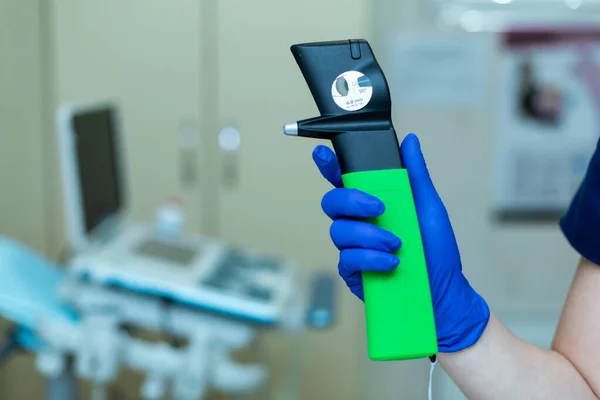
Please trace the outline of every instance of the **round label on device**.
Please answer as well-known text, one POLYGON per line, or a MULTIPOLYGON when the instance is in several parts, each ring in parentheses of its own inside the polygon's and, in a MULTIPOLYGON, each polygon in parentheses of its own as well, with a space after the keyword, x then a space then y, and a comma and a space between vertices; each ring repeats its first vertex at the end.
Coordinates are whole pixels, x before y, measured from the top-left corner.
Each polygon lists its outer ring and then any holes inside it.
POLYGON ((356 111, 365 107, 371 99, 373 91, 371 82, 367 76, 360 72, 356 71, 348 71, 339 75, 332 84, 332 97, 336 104, 341 108, 347 111, 356 111))

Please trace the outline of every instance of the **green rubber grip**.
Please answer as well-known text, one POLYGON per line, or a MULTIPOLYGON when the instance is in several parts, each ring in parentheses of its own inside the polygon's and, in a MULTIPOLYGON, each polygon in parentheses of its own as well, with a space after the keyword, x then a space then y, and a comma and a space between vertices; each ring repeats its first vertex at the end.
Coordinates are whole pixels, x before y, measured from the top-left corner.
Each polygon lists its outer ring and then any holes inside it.
POLYGON ((391 272, 362 272, 365 306, 368 349, 369 358, 376 361, 397 360, 405 360, 429 357, 437 353, 438 347, 429 280, 419 224, 407 170, 403 169, 393 169, 350 173, 341 176, 345 187, 357 189, 376 197, 384 203, 386 208, 383 215, 368 221, 397 235, 403 243, 397 254, 401 260, 398 268, 391 272))

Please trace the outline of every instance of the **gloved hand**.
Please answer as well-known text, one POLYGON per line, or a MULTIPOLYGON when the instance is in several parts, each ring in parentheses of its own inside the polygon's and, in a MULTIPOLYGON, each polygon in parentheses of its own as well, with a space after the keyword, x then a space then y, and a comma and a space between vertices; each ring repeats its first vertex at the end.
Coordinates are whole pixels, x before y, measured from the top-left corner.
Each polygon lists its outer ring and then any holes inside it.
MULTIPOLYGON (((439 352, 455 352, 467 348, 477 341, 486 327, 490 313, 487 304, 472 288, 462 273, 461 259, 448 214, 431 180, 416 136, 412 134, 406 137, 401 146, 401 153, 412 187, 423 241, 429 276, 438 340, 439 352)), ((358 190, 343 188, 340 169, 335 153, 326 146, 318 146, 313 153, 313 158, 322 174, 335 188, 324 196, 322 202, 323 211, 333 220, 330 231, 333 242, 340 252, 338 269, 339 273, 353 293, 364 302, 361 271, 390 271, 398 267, 402 269, 402 259, 393 254, 401 248, 401 238, 361 219, 377 217, 386 211, 384 204, 376 198, 358 190)))
POLYGON ((574 197, 566 213, 560 221, 560 226, 565 236, 574 249, 582 256, 596 264, 600 265, 600 236, 599 232, 600 228, 600 141, 599 141, 595 152, 588 167, 585 177, 574 197))

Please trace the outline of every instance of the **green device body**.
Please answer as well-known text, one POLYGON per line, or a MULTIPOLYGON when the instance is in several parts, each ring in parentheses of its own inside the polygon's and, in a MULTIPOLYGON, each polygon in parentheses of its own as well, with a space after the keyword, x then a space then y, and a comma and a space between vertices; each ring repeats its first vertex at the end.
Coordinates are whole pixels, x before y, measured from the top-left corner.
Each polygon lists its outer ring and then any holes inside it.
POLYGON ((362 272, 364 290, 368 351, 370 359, 379 361, 416 359, 434 356, 437 352, 437 339, 428 274, 417 214, 407 170, 403 167, 398 140, 391 120, 391 99, 386 79, 367 41, 360 39, 298 44, 290 48, 309 88, 321 115, 317 117, 285 124, 284 131, 287 135, 331 140, 339 160, 344 187, 357 189, 375 196, 385 204, 385 212, 371 222, 397 235, 403 241, 399 254, 400 266, 390 273, 362 272))

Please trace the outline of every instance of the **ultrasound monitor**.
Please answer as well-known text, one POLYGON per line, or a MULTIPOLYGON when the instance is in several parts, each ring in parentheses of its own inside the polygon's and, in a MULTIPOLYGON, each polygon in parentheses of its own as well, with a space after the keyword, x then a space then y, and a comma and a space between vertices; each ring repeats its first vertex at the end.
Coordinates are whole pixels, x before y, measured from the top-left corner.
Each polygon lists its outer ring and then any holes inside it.
POLYGON ((64 187, 65 209, 71 244, 74 251, 82 250, 92 242, 109 238, 118 227, 127 211, 126 183, 123 172, 124 168, 121 147, 122 134, 119 123, 119 110, 115 104, 107 101, 101 102, 62 105, 57 114, 57 120, 64 187))
POLYGON ((114 110, 110 107, 105 107, 79 113, 73 116, 72 123, 73 127, 76 161, 79 177, 79 182, 84 221, 85 232, 89 234, 98 228, 102 222, 119 212, 123 205, 121 189, 120 167, 117 155, 118 149, 114 110))

